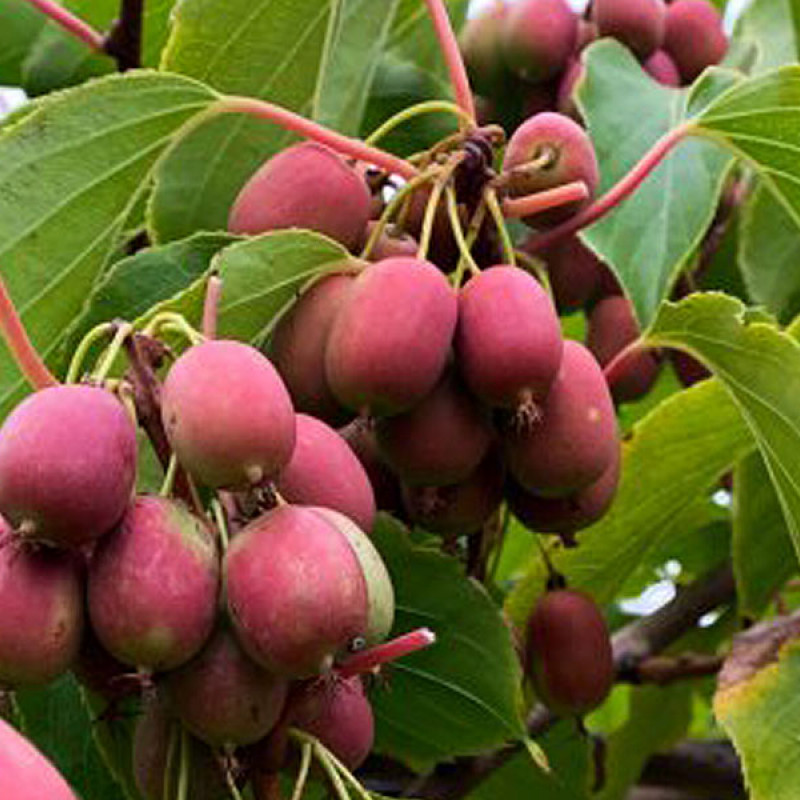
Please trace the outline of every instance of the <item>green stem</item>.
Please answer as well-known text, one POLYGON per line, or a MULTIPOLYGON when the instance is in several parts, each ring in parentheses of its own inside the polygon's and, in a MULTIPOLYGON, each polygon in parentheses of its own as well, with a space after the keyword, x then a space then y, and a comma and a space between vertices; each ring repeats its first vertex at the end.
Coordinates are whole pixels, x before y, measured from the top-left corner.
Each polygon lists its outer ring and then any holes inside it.
POLYGON ((183 316, 175 312, 161 312, 155 316, 145 328, 142 333, 147 336, 155 337, 160 329, 170 329, 182 335, 193 345, 201 343, 204 339, 202 335, 191 326, 183 316))
POLYGON ((188 800, 190 762, 191 758, 188 734, 184 729, 181 729, 181 748, 179 778, 176 800, 188 800))
POLYGON ((175 758, 179 743, 180 730, 178 724, 173 722, 170 727, 169 739, 168 743, 163 776, 163 796, 165 800, 171 797, 171 781, 175 758))
POLYGON ((123 322, 116 324, 116 331, 113 338, 92 378, 99 384, 105 380, 113 367, 114 363, 123 347, 126 340, 133 332, 133 326, 129 323, 123 322))
POLYGON ((338 772, 345 782, 349 784, 363 800, 372 800, 371 796, 347 767, 338 759, 333 752, 326 748, 318 742, 319 748, 324 749, 327 757, 338 772))
POLYGON ((211 502, 212 510, 219 533, 222 546, 223 554, 227 551, 229 544, 229 533, 227 520, 222 505, 218 499, 214 498, 211 502))
POLYGON ((106 338, 116 330, 115 323, 107 322, 96 326, 85 335, 74 352, 65 381, 67 383, 76 383, 80 379, 81 369, 91 347, 100 340, 106 338))
POLYGON ((402 124, 421 115, 433 113, 448 113, 457 116, 460 122, 468 126, 472 125, 474 121, 462 108, 452 102, 434 100, 423 102, 402 110, 388 119, 372 132, 365 140, 365 144, 372 145, 402 124))
POLYGON ((480 274, 480 269, 472 255, 470 246, 466 240, 461 226, 461 222, 459 218, 455 191, 452 186, 447 186, 446 197, 448 214, 453 234, 460 252, 460 257, 465 263, 473 274, 480 274))
POLYGON ((503 213, 498 200, 495 190, 488 187, 484 194, 484 199, 497 228, 498 232, 500 236, 507 264, 514 266, 516 265, 516 261, 513 243, 505 225, 503 213))
POLYGON ((517 250, 516 255, 518 259, 522 264, 524 268, 533 273, 550 297, 553 302, 555 303, 552 287, 547 269, 540 260, 522 251, 517 250))
MULTIPOLYGON (((481 202, 473 214, 465 237, 467 249, 470 253, 475 242, 479 234, 486 215, 486 204, 481 202)), ((460 254, 459 260, 455 270, 451 278, 451 282, 454 288, 458 289, 461 285, 468 262, 464 255, 460 254)))
POLYGON ((177 457, 173 451, 170 457, 168 468, 163 481, 159 494, 162 497, 167 497, 172 492, 178 467, 178 462, 177 457))
POLYGON ((301 758, 301 762, 291 800, 302 800, 302 798, 309 772, 313 753, 313 745, 307 742, 302 743, 301 758))
POLYGON ((243 800, 242 796, 237 786, 230 768, 226 768, 225 773, 227 786, 230 794, 233 800, 243 800))
POLYGON ((429 249, 433 231, 433 227, 439 204, 446 182, 450 177, 443 175, 433 184, 426 208, 418 247, 417 256, 420 259, 425 259, 429 249))
POLYGON ((352 800, 341 778, 337 769, 334 765, 334 758, 327 749, 320 743, 318 739, 296 728, 289 728, 289 736, 302 745, 310 745, 313 753, 327 775, 338 800, 352 800))

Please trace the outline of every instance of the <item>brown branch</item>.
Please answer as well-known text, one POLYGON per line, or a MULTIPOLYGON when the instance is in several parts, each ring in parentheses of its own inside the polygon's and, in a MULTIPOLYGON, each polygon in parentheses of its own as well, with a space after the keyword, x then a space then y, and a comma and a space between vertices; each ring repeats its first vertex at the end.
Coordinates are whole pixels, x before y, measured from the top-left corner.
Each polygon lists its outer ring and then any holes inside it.
POLYGON ((103 50, 116 61, 119 72, 141 67, 142 31, 142 24, 144 0, 122 0, 121 4, 120 17, 113 22, 108 33, 104 39, 103 50))
POLYGON ((618 677, 619 682, 628 682, 636 684, 653 684, 664 686, 682 680, 709 676, 717 674, 722 666, 723 660, 722 656, 693 653, 683 653, 673 657, 665 656, 654 656, 643 659, 639 664, 625 674, 618 677))

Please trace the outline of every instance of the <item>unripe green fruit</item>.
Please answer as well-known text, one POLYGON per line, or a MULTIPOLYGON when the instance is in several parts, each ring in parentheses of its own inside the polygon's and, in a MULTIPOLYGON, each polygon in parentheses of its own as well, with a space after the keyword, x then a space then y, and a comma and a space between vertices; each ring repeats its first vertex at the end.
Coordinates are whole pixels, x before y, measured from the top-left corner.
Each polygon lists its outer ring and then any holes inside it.
POLYGON ((343 404, 356 411, 368 410, 375 415, 397 414, 412 407, 431 391, 443 372, 450 349, 457 316, 456 296, 443 274, 431 263, 415 258, 395 257, 374 264, 360 274, 333 323, 326 352, 326 370, 329 383, 334 393, 343 404))
POLYGON ((526 667, 539 697, 552 711, 561 716, 582 715, 601 704, 613 686, 614 668, 610 639, 605 622, 598 608, 589 596, 574 590, 550 591, 540 598, 527 623, 526 667))
POLYGON ((270 158, 249 180, 240 191, 230 212, 228 229, 234 233, 258 234, 277 229, 298 228, 309 229, 327 235, 352 250, 360 245, 371 211, 372 200, 365 182, 360 175, 329 147, 313 142, 305 142, 293 146, 270 158))
POLYGON ((122 517, 131 499, 135 481, 137 452, 136 431, 130 416, 116 397, 104 389, 82 385, 60 385, 38 391, 24 399, 6 419, 0 430, 0 514, 27 539, 68 547, 92 541, 107 533, 122 517))
POLYGON ((586 131, 573 120, 563 114, 544 112, 527 119, 512 135, 507 146, 503 163, 503 175, 511 197, 522 197, 577 181, 583 181, 587 186, 590 197, 585 200, 551 209, 525 218, 526 223, 536 226, 554 224, 572 216, 589 202, 599 182, 599 170, 593 145, 586 131))
POLYGON ((666 31, 664 47, 675 63, 684 81, 690 84, 706 67, 719 63, 727 52, 728 42, 722 26, 722 19, 716 8, 706 0, 675 0, 667 7, 666 22, 666 31))
POLYGON ((114 656, 126 664, 160 671, 174 668, 187 661, 200 650, 212 629, 218 597, 219 568, 216 544, 205 522, 191 513, 178 501, 156 496, 139 496, 117 529, 105 539, 93 555, 89 570, 88 607, 94 631, 105 648, 114 656))
POLYGON ((541 409, 541 418, 527 426, 511 424, 505 433, 506 459, 511 474, 526 490, 545 496, 563 496, 573 494, 598 480, 612 462, 619 446, 615 410, 602 370, 590 352, 576 341, 565 341, 560 371, 541 409))
MULTIPOLYGON (((625 296, 613 296, 600 300, 589 314, 586 344, 603 368, 611 363, 622 350, 637 339, 640 333, 630 301, 625 296)), ((613 398, 617 403, 633 402, 648 393, 657 379, 662 365, 652 351, 642 350, 630 353, 614 369, 609 386, 613 398)))
POLYGON ((472 397, 454 374, 447 373, 428 396, 408 412, 379 420, 376 425, 376 435, 381 456, 403 482, 410 485, 443 485, 456 483, 465 479, 475 470, 488 451, 493 435, 488 412, 472 397))
POLYGON ((204 742, 214 747, 242 746, 254 743, 269 733, 277 722, 287 697, 288 683, 260 667, 242 651, 231 632, 219 626, 197 656, 188 663, 166 675, 163 684, 172 709, 191 733, 204 742))
POLYGON ((188 349, 173 365, 164 382, 162 392, 162 418, 169 442, 183 466, 206 485, 216 488, 243 489, 264 483, 275 476, 289 461, 295 442, 295 417, 290 397, 279 375, 268 359, 252 346, 236 341, 205 341, 188 349))
POLYGON ((336 431, 313 417, 298 413, 296 420, 296 443, 290 462, 282 471, 276 482, 276 489, 286 501, 294 504, 320 506, 337 510, 351 518, 365 531, 371 531, 375 520, 375 497, 368 477, 360 462, 347 443, 336 431))
POLYGON ((281 505, 250 523, 235 536, 225 556, 224 568, 228 608, 239 641, 250 656, 265 668, 290 677, 310 677, 328 669, 336 655, 345 651, 355 641, 364 640, 369 626, 369 601, 367 583, 360 563, 348 539, 330 522, 311 508, 289 505, 281 505))
POLYGON ((64 779, 46 758, 30 742, 0 717, 0 797, 16 800, 77 800, 75 796, 64 779))
POLYGON ((617 39, 628 47, 640 58, 646 58, 663 44, 665 32, 666 8, 663 0, 592 0, 592 20, 596 23, 600 37, 612 37, 617 39))
POLYGON ((83 588, 78 564, 71 555, 44 548, 33 549, 13 535, 4 521, 0 518, 0 645, 0 686, 17 687, 46 684, 68 670, 78 653, 84 623, 83 588))
POLYGON ((526 80, 540 82, 553 77, 564 68, 569 57, 575 49, 578 33, 578 17, 564 0, 520 0, 509 8, 503 27, 503 52, 507 63, 514 72, 526 80))
POLYGON ((351 272, 328 274, 302 292, 293 305, 278 321, 270 339, 268 354, 288 389, 295 409, 315 416, 333 425, 343 424, 352 417, 352 413, 342 407, 331 391, 325 372, 325 351, 333 322, 355 280, 355 274, 351 272))
POLYGON ((543 402, 558 371, 563 347, 560 324, 550 298, 538 282, 528 273, 516 267, 503 265, 487 269, 468 281, 459 296, 459 317, 455 343, 455 348, 460 371, 471 392, 486 404, 495 407, 526 410, 543 402))
POLYGON ((364 692, 360 677, 356 676, 345 680, 322 681, 309 685, 297 699, 292 708, 291 718, 293 726, 314 736, 350 770, 355 770, 366 760, 374 742, 374 719, 371 706, 364 692))

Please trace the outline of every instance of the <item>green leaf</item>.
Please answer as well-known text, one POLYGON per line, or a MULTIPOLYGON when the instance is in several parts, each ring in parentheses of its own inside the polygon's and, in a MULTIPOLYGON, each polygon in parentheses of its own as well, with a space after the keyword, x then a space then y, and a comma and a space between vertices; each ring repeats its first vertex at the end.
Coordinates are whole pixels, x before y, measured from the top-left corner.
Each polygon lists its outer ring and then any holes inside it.
MULTIPOLYGON (((327 271, 341 269, 343 260, 352 260, 351 256, 337 243, 319 234, 306 231, 277 231, 235 243, 221 251, 213 260, 212 264, 222 281, 222 291, 218 311, 218 333, 220 337, 251 341, 260 341, 279 315, 294 299, 302 287, 327 271)), ((205 276, 195 281, 184 291, 157 305, 140 320, 150 318, 154 311, 165 310, 177 311, 199 326, 207 281, 205 276)))
POLYGON ((521 752, 489 776, 478 788, 468 795, 468 800, 533 800, 582 800, 587 797, 587 787, 590 781, 591 763, 589 740, 573 721, 561 721, 554 726, 538 741, 542 746, 550 766, 548 773, 535 764, 528 752, 521 752))
POLYGON ((718 691, 714 700, 714 709, 718 720, 733 741, 741 759, 750 800, 795 800, 800 776, 800 697, 796 689, 800 680, 800 644, 797 637, 800 632, 797 615, 757 626, 734 638, 733 648, 720 675, 718 691))
POLYGON ((739 250, 739 261, 750 298, 755 302, 763 305, 781 319, 786 321, 800 310, 800 228, 782 204, 764 187, 760 186, 744 205, 739 250))
MULTIPOLYGON (((549 555, 557 570, 566 576, 570 585, 588 590, 600 604, 611 602, 640 564, 656 552, 668 558, 670 543, 680 541, 687 531, 702 532, 713 517, 708 498, 721 476, 754 447, 753 439, 734 404, 717 381, 709 380, 670 397, 634 426, 631 437, 623 445, 623 465, 621 482, 615 501, 606 517, 578 535, 579 547, 570 550, 556 549, 549 555)), ((548 573, 540 559, 536 559, 508 597, 507 607, 514 621, 520 623, 526 618, 536 598, 543 590, 548 573)))
POLYGON ((797 481, 800 470, 800 408, 796 401, 800 388, 800 345, 788 334, 763 320, 749 318, 742 301, 720 294, 695 294, 676 304, 666 303, 647 335, 650 343, 683 348, 705 363, 725 386, 755 439, 777 492, 796 551, 800 554, 800 486, 797 481))
POLYGON ((390 26, 399 0, 341 0, 336 5, 335 21, 327 45, 315 98, 313 118, 325 125, 349 135, 357 135, 363 118, 371 84, 388 36, 390 26))
MULTIPOLYGON (((425 3, 420 0, 400 0, 397 13, 393 25, 389 42, 389 47, 393 54, 412 63, 435 79, 440 86, 440 96, 450 96, 446 67, 436 35, 425 3)), ((453 29, 457 32, 464 25, 470 0, 444 0, 453 29)))
MULTIPOLYGON (((660 302, 667 296, 676 276, 700 241, 712 219, 730 156, 709 142, 689 139, 679 144, 649 176, 634 195, 582 234, 585 240, 615 272, 632 301, 640 323, 645 327, 653 318, 660 302)), ((645 74, 628 49, 610 39, 593 44, 585 53, 586 74, 576 93, 601 166, 601 194, 619 181, 662 136, 696 114, 703 103, 732 84, 733 74, 713 69, 692 89, 676 90, 659 85, 645 74)))
POLYGON ((22 85, 22 64, 28 52, 47 21, 46 17, 25 0, 0 0, 0 85, 17 86, 22 85))
POLYGON ((376 749, 422 770, 455 756, 476 754, 525 735, 519 709, 521 673, 509 630, 497 608, 480 585, 464 576, 457 562, 435 551, 412 546, 403 526, 382 514, 372 536, 389 570, 395 590, 397 609, 393 636, 424 626, 433 629, 438 639, 432 647, 395 662, 391 668, 389 687, 372 695, 377 727, 376 749))
POLYGON ((133 320, 142 317, 152 306, 169 299, 187 288, 206 273, 215 254, 237 239, 231 234, 201 234, 160 247, 148 248, 115 263, 92 293, 83 312, 70 329, 68 351, 74 350, 82 336, 98 324, 116 319, 133 320))
POLYGON ((796 225, 800 225, 800 99, 800 66, 794 65, 781 68, 765 75, 742 82, 715 100, 696 120, 694 132, 719 142, 750 162, 762 177, 763 184, 783 206, 796 225))
MULTIPOLYGON (((40 104, 17 124, 0 130, 0 271, 36 347, 47 358, 52 359, 67 327, 79 313, 94 282, 117 245, 126 218, 148 180, 155 163, 183 125, 215 98, 207 88, 185 78, 149 73, 129 73, 124 76, 114 76, 56 95, 40 104)), ((24 384, 4 345, 0 349, 0 419, 25 391, 24 384)))
POLYGON ((761 73, 779 66, 796 62, 800 53, 800 8, 795 0, 751 0, 737 21, 735 28, 735 38, 740 39, 749 39, 757 45, 757 59, 753 69, 753 73, 761 73))
POLYGON ((775 593, 791 575, 797 572, 797 563, 789 534, 779 501, 761 455, 756 452, 744 459, 737 467, 734 478, 733 565, 737 589, 737 597, 741 614, 755 618, 762 615, 773 598, 775 593))
MULTIPOLYGON (((185 0, 176 7, 172 33, 162 61, 162 68, 196 78, 224 93, 259 97, 306 115, 311 112, 324 60, 326 40, 330 33, 332 0, 185 0)), ((150 211, 150 226, 155 240, 164 241, 184 238, 200 230, 226 230, 229 208, 242 185, 263 161, 289 144, 296 137, 271 123, 242 115, 227 115, 214 119, 193 132, 172 151, 159 170, 150 211)))
POLYGON ((652 687, 636 688, 631 691, 628 717, 623 726, 608 737, 605 757, 606 781, 601 791, 592 795, 593 800, 624 800, 628 795, 629 790, 637 783, 647 759, 655 752, 669 747, 685 734, 692 718, 692 687, 690 682, 685 681, 668 687, 652 687))
POLYGON ((102 759, 97 749, 93 733, 93 723, 75 680, 69 673, 46 688, 20 690, 15 693, 15 700, 22 722, 23 732, 48 756, 74 789, 87 800, 99 800, 103 798, 118 798, 122 796, 121 787, 112 776, 102 759))

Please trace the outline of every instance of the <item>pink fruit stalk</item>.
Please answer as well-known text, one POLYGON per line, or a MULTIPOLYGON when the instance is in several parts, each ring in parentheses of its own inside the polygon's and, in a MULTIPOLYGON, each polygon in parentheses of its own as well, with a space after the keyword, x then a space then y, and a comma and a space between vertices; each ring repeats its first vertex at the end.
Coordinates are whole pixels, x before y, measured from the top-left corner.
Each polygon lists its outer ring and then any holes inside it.
POLYGON ((292 504, 321 506, 336 510, 348 516, 367 532, 371 531, 375 520, 375 497, 367 474, 348 444, 338 433, 323 422, 305 414, 298 414, 296 418, 297 430, 296 444, 290 462, 281 472, 276 482, 276 489, 286 501, 292 504))
POLYGON ((277 229, 304 228, 325 234, 352 250, 360 245, 371 210, 371 197, 363 179, 343 158, 326 146, 313 142, 305 142, 293 146, 272 157, 253 175, 241 190, 230 212, 229 230, 235 233, 258 234, 277 229))
POLYGON ((165 380, 162 393, 162 417, 167 435, 180 463, 203 483, 214 488, 242 489, 261 484, 274 477, 289 461, 295 442, 295 419, 290 397, 278 373, 266 357, 250 345, 230 340, 215 340, 193 346, 174 363, 165 380))
POLYGON ((44 756, 25 738, 7 723, 0 718, 0 797, 16 800, 76 800, 76 797, 64 779, 44 756))
POLYGON ((414 258, 396 257, 376 263, 360 274, 332 326, 326 354, 326 370, 329 383, 335 394, 344 405, 356 411, 368 410, 375 415, 396 414, 411 408, 433 389, 443 372, 449 352, 457 316, 456 296, 442 273, 430 262, 414 258))
POLYGON ((103 389, 81 385, 62 385, 41 390, 28 397, 10 413, 0 430, 0 513, 27 539, 63 546, 76 546, 96 539, 109 531, 123 515, 131 499, 136 471, 137 448, 135 427, 122 404, 111 394, 103 389))
POLYGON ((187 661, 200 650, 212 629, 218 597, 219 567, 215 541, 206 524, 177 501, 157 496, 140 496, 115 532, 105 540, 93 556, 89 569, 88 604, 92 626, 101 643, 112 655, 128 665, 159 671, 173 669, 187 661))

